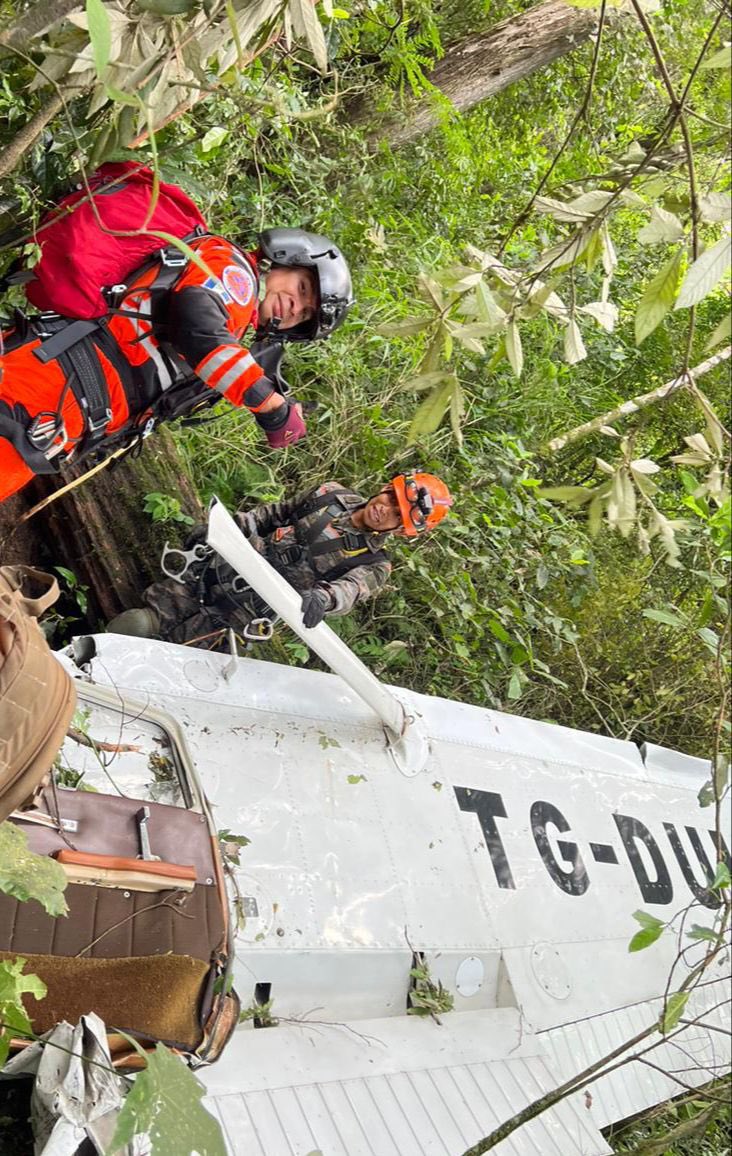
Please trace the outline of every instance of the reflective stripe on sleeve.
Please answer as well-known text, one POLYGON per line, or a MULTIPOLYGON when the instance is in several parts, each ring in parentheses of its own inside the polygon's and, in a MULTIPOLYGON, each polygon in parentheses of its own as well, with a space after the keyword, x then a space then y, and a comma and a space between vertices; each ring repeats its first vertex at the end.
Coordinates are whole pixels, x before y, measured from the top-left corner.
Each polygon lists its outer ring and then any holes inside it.
POLYGON ((252 356, 239 346, 223 346, 215 350, 197 366, 195 372, 207 385, 223 395, 233 386, 239 385, 243 391, 249 384, 257 380, 262 374, 261 368, 252 356))
POLYGON ((211 387, 217 387, 217 383, 222 374, 231 363, 237 361, 242 355, 252 362, 253 360, 249 354, 245 354, 240 345, 220 345, 204 358, 195 368, 196 374, 211 387))

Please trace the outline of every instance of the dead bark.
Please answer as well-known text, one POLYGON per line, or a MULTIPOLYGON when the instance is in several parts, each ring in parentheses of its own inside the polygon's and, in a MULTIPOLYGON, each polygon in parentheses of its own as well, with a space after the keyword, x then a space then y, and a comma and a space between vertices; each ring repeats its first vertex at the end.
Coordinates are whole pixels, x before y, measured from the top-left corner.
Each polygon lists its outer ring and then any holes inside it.
MULTIPOLYGON (((467 38, 450 47, 427 78, 451 103, 458 112, 466 111, 511 85, 572 51, 590 37, 598 22, 597 10, 572 7, 563 0, 546 0, 518 16, 507 19, 480 35, 467 38)), ((435 101, 426 96, 389 115, 374 133, 371 143, 374 147, 384 138, 396 149, 418 138, 439 123, 440 113, 435 101)), ((373 119, 373 110, 363 103, 349 114, 350 122, 365 123, 373 119)))

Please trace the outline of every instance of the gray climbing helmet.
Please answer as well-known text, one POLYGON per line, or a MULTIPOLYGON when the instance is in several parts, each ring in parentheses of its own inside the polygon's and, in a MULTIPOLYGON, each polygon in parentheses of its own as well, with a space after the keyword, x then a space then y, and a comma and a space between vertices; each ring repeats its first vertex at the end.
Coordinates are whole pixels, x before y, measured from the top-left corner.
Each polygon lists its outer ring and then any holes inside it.
POLYGON ((287 267, 298 266, 313 270, 317 279, 319 301, 315 317, 291 329, 277 332, 277 339, 298 341, 319 340, 327 337, 342 323, 354 301, 349 267, 341 251, 326 237, 297 228, 274 228, 263 231, 258 237, 258 256, 274 265, 287 267))

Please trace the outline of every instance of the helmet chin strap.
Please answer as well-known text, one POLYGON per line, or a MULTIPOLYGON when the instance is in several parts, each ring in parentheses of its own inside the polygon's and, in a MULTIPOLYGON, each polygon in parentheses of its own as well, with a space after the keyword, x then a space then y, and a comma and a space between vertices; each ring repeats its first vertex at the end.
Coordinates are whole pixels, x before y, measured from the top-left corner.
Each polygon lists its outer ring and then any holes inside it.
POLYGON ((276 316, 273 316, 266 325, 264 331, 265 336, 271 337, 273 338, 277 336, 283 319, 276 316))

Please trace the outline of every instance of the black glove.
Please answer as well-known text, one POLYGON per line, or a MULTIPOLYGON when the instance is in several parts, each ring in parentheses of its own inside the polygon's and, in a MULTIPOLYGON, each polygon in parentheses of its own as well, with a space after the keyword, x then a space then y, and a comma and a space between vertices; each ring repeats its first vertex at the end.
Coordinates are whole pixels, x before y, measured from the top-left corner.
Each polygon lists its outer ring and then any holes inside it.
POLYGON ((208 530, 208 523, 203 523, 194 527, 190 532, 184 542, 184 549, 190 550, 197 545, 206 545, 208 530))
POLYGON ((316 585, 303 594, 301 606, 303 615, 303 623, 306 628, 313 628, 320 623, 331 606, 331 596, 323 587, 316 585))

